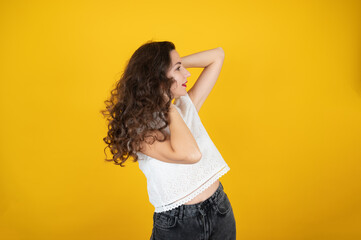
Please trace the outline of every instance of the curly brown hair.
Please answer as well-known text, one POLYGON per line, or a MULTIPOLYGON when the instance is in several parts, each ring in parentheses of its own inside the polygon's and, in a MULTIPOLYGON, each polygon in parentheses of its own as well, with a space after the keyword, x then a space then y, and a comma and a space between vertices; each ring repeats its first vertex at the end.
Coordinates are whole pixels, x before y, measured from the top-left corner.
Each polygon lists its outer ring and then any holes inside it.
POLYGON ((106 109, 99 111, 105 116, 107 116, 108 126, 107 136, 102 139, 108 145, 103 149, 106 156, 105 149, 109 148, 113 158, 104 161, 114 161, 114 164, 124 167, 123 163, 131 156, 134 162, 138 161, 138 157, 137 152, 141 150, 140 142, 145 141, 151 144, 156 140, 162 142, 166 140, 166 136, 164 129, 169 125, 168 118, 169 108, 172 102, 174 96, 170 89, 175 80, 166 76, 171 66, 171 62, 170 51, 175 50, 175 46, 172 42, 166 41, 157 42, 150 40, 138 48, 129 59, 126 67, 115 87, 111 92, 110 98, 105 101, 106 109), (163 135, 163 139, 159 139, 151 133, 156 130, 160 131, 163 135), (149 137, 154 141, 148 142, 149 137), (159 121, 164 124, 160 127, 159 121))

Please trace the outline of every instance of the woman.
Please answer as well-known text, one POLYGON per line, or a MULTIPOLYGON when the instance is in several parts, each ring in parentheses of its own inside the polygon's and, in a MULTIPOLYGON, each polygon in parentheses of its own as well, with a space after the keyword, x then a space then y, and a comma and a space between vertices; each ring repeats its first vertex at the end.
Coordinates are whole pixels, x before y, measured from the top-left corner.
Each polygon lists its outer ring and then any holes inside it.
POLYGON ((140 168, 147 178, 147 187, 149 200, 155 208, 153 216, 153 228, 151 238, 155 240, 162 239, 190 239, 236 239, 236 225, 232 207, 219 178, 231 169, 228 166, 207 133, 199 117, 198 112, 215 84, 221 70, 224 58, 224 52, 222 48, 216 48, 192 54, 181 58, 173 43, 167 41, 159 42, 150 41, 138 48, 131 57, 121 78, 112 92, 110 100, 106 100, 108 113, 109 126, 107 137, 103 139, 108 145, 113 155, 113 159, 108 159, 123 167, 123 163, 130 157, 137 161, 140 168), (190 75, 187 69, 193 67, 204 68, 197 80, 191 89, 187 91, 187 79, 190 75))

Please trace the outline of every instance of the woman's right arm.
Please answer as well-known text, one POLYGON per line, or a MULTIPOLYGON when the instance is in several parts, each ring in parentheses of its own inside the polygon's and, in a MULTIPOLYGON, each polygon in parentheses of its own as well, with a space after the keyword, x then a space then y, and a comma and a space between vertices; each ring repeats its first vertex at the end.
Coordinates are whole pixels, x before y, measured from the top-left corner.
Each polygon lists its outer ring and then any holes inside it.
MULTIPOLYGON (((192 164, 197 162, 201 159, 202 155, 198 146, 198 145, 191 132, 178 111, 174 105, 175 104, 171 104, 169 114, 169 122, 170 137, 163 142, 155 141, 152 145, 142 141, 142 145, 143 149, 142 152, 147 155, 162 161, 173 163, 192 164)), ((162 139, 162 134, 158 130, 152 133, 158 136, 158 138, 162 139)))
POLYGON ((182 156, 183 154, 188 160, 192 162, 199 161, 201 157, 201 153, 197 143, 188 127, 173 104, 171 104, 169 115, 170 117, 170 123, 169 127, 171 135, 170 136, 170 142, 172 147, 175 152, 182 156))

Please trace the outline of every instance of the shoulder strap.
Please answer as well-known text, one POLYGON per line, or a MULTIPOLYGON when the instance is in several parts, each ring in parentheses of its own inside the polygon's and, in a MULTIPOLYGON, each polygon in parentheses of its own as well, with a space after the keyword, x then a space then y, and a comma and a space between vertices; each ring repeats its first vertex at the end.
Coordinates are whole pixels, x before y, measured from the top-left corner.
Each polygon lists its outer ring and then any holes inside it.
POLYGON ((183 97, 184 100, 190 109, 193 110, 198 113, 198 112, 193 102, 189 96, 188 92, 187 91, 186 95, 180 97, 183 97))

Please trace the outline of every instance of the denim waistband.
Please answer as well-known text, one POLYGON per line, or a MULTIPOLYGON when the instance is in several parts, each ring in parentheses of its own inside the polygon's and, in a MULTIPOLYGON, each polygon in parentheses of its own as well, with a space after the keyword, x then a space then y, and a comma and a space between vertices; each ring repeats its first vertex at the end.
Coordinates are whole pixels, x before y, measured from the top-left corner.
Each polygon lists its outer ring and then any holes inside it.
POLYGON ((197 215, 200 213, 203 215, 205 215, 207 211, 211 208, 215 209, 219 199, 224 195, 224 191, 223 185, 219 181, 219 185, 216 191, 207 199, 199 203, 193 204, 188 205, 184 204, 174 209, 158 213, 153 213, 156 214, 163 214, 169 216, 177 216, 180 220, 184 217, 192 217, 197 215))

